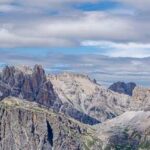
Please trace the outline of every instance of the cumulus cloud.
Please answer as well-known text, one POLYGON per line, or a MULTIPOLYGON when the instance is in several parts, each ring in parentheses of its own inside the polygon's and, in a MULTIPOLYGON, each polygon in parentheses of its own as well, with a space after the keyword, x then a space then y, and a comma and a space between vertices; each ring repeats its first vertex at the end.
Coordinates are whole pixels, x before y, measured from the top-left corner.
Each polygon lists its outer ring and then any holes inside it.
POLYGON ((5 47, 16 46, 20 47, 23 46, 43 46, 47 47, 68 46, 80 46, 83 41, 88 40, 99 40, 104 41, 102 40, 119 42, 131 42, 129 41, 136 42, 150 42, 148 37, 150 36, 150 32, 149 28, 150 22, 144 19, 142 22, 131 17, 122 16, 114 15, 110 13, 102 11, 97 11, 95 12, 81 12, 80 15, 62 16, 64 17, 58 16, 49 16, 43 17, 41 16, 37 17, 37 16, 29 18, 19 18, 19 20, 8 20, 2 17, 0 20, 0 39, 1 47, 5 47))
MULTIPOLYGON (((2 14, 0 20, 0 47, 35 47, 39 46, 43 47, 81 46, 83 42, 87 40, 94 41, 94 40, 103 41, 119 42, 138 43, 137 46, 141 45, 140 43, 150 43, 150 32, 149 28, 150 24, 150 19, 142 17, 136 12, 135 14, 134 10, 122 7, 116 9, 104 11, 91 11, 87 12, 83 10, 78 10, 73 7, 74 4, 89 3, 96 3, 101 1, 95 0, 91 2, 90 0, 81 0, 83 1, 75 0, 32 0, 32 2, 29 0, 24 1, 24 0, 17 1, 13 0, 0 0, 0 11, 2 14)), ((143 6, 143 8, 149 6, 149 1, 145 0, 141 1, 130 0, 132 1, 125 0, 123 1, 117 0, 111 0, 117 2, 123 5, 127 5, 132 6, 138 9, 138 7, 143 6)), ((121 45, 116 44, 120 47, 121 45)))
POLYGON ((75 47, 86 46, 97 47, 107 49, 102 54, 115 57, 146 57, 150 56, 150 29, 149 31, 150 23, 150 18, 147 14, 148 9, 150 6, 149 0, 107 0, 107 2, 116 2, 120 3, 119 8, 104 10, 90 11, 85 11, 81 9, 75 9, 74 5, 87 3, 102 4, 99 2, 104 2, 104 0, 94 0, 91 2, 91 0, 49 0, 18 0, 20 1, 12 0, 0 0, 0 10, 1 14, 0 21, 0 48, 23 47, 46 47, 50 48, 55 47, 68 47, 77 46, 75 47))

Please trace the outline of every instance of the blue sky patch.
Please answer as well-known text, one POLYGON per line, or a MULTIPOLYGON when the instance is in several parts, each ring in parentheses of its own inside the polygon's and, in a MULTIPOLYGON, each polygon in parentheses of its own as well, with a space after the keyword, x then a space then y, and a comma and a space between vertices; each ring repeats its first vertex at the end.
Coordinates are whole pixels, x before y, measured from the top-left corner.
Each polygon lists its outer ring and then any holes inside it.
POLYGON ((102 2, 97 3, 93 3, 79 4, 73 5, 74 8, 79 9, 85 11, 92 11, 103 10, 107 10, 117 8, 121 5, 119 3, 115 2, 102 1, 102 2))

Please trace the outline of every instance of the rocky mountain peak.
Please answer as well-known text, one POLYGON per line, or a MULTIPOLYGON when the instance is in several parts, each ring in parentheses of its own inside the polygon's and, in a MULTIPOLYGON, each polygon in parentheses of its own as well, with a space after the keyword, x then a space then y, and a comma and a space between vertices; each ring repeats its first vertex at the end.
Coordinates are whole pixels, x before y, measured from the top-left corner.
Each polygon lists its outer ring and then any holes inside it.
POLYGON ((8 96, 13 95, 11 96, 21 97, 25 99, 27 99, 31 101, 36 101, 42 103, 46 105, 54 105, 55 101, 59 101, 58 100, 55 93, 53 89, 53 87, 50 81, 47 81, 45 72, 41 65, 35 65, 35 67, 33 69, 31 74, 25 74, 27 73, 22 71, 23 69, 16 68, 12 66, 7 66, 5 67, 0 75, 1 76, 0 81, 1 82, 0 87, 1 95, 0 99, 2 99, 8 96))
POLYGON ((3 68, 1 76, 2 80, 6 83, 10 81, 12 79, 15 72, 15 69, 12 65, 11 67, 7 66, 4 68, 3 68))
POLYGON ((33 76, 32 74, 33 78, 35 77, 38 83, 39 82, 45 82, 46 80, 46 75, 44 70, 41 65, 35 65, 33 69, 33 76))
POLYGON ((143 147, 149 149, 149 142, 150 124, 149 120, 150 114, 150 89, 139 87, 134 83, 129 83, 119 82, 115 83, 108 89, 91 80, 88 76, 71 73, 65 73, 54 75, 47 75, 41 65, 35 65, 33 69, 25 66, 21 67, 6 66, 0 73, 0 134, 0 149, 9 150, 9 148, 14 149, 23 149, 27 148, 32 150, 41 149, 45 150, 50 149, 92 149, 102 150, 105 149, 131 149, 136 150, 143 147), (95 126, 90 126, 88 125, 98 124, 95 126))
POLYGON ((122 95, 114 92, 105 88, 105 87, 99 85, 88 78, 75 75, 68 75, 64 76, 64 74, 61 74, 57 75, 49 76, 48 78, 51 82, 53 85, 54 89, 61 100, 62 102, 71 104, 73 107, 77 109, 102 122, 107 119, 113 118, 114 117, 124 112, 124 111, 127 106, 129 101, 130 101, 130 97, 126 95, 122 95))
POLYGON ((54 89, 51 80, 47 79, 47 76, 43 68, 39 65, 35 65, 33 69, 26 68, 25 67, 17 68, 9 66, 6 66, 0 74, 0 100, 4 99, 4 98, 9 96, 13 96, 25 99, 29 101, 33 101, 41 104, 53 109, 53 110, 58 112, 60 111, 68 116, 70 116, 75 119, 88 124, 93 124, 101 122, 96 119, 91 117, 87 114, 84 113, 86 112, 82 112, 74 107, 73 107, 71 103, 66 103, 60 99, 60 98, 57 93, 54 89), (25 68, 27 72, 26 74, 25 68))
POLYGON ((115 92, 122 93, 127 95, 132 96, 133 91, 136 86, 136 84, 132 82, 127 83, 123 82, 119 82, 121 81, 117 82, 113 84, 109 87, 109 89, 115 92))

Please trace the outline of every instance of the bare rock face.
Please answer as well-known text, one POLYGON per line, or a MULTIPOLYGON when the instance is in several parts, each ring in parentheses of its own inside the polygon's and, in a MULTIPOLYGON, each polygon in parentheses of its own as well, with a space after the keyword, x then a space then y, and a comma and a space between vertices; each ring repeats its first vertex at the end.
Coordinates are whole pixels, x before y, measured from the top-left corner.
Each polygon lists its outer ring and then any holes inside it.
POLYGON ((32 150, 74 150, 86 149, 87 147, 92 150, 101 150, 101 141, 94 136, 93 130, 89 127, 82 124, 71 119, 67 118, 63 115, 54 113, 53 111, 35 103, 31 102, 24 101, 17 98, 9 97, 0 102, 0 149, 5 150, 15 150, 19 149, 32 150))
POLYGON ((61 111, 62 112, 67 115, 72 117, 84 123, 89 124, 95 124, 101 122, 96 119, 87 115, 87 114, 78 110, 68 103, 67 104, 62 102, 55 91, 54 92, 53 86, 50 80, 47 80, 47 77, 43 68, 39 65, 34 65, 36 66, 32 70, 27 68, 23 69, 17 68, 11 66, 7 66, 5 67, 0 75, 0 98, 1 100, 6 97, 11 96, 19 97, 25 99, 29 101, 34 101, 38 103, 49 107, 53 109, 57 112, 61 111))
POLYGON ((103 141, 104 145, 104 149, 108 149, 123 150, 121 149, 130 150, 149 150, 150 148, 150 118, 149 120, 150 115, 150 111, 129 111, 111 120, 109 120, 101 124, 95 126, 95 128, 97 132, 97 136, 103 141))
POLYGON ((133 96, 129 96, 126 94, 121 94, 113 91, 97 84, 93 81, 87 76, 83 75, 70 73, 66 73, 55 75, 46 75, 43 68, 37 64, 32 70, 27 68, 23 69, 12 67, 5 67, 0 75, 0 99, 2 99, 9 96, 13 96, 25 99, 29 101, 34 101, 41 104, 49 107, 53 109, 57 112, 61 112, 68 116, 87 124, 93 125, 115 117, 124 113, 129 110, 141 110, 150 109, 150 103, 148 91, 150 90, 136 87, 134 83, 129 83, 127 84, 118 82, 118 84, 114 85, 115 88, 127 93, 133 96))
POLYGON ((8 97, 0 102, 0 149, 7 150, 25 149, 36 150, 72 150, 88 150, 86 149, 95 150, 112 150, 124 149, 135 150, 149 150, 150 148, 150 111, 129 111, 115 118, 94 126, 89 126, 81 123, 62 114, 56 113, 53 110, 33 102, 25 101, 24 100, 12 97, 8 97))
POLYGON ((93 150, 120 150, 124 149, 133 150, 150 150, 150 124, 149 120, 150 116, 150 88, 134 87, 133 84, 122 86, 122 84, 116 85, 117 89, 121 89, 121 93, 116 92, 99 85, 87 76, 78 74, 66 73, 55 75, 46 75, 42 67, 37 65, 32 69, 26 68, 24 69, 6 66, 0 74, 0 149, 5 150, 27 149, 32 150, 80 150, 84 150, 88 149, 93 150))
POLYGON ((150 112, 150 90, 149 88, 137 87, 136 87, 133 92, 132 100, 130 105, 132 106, 130 107, 134 110, 144 110, 148 111, 149 110, 150 112))
POLYGON ((122 93, 127 95, 132 96, 133 91, 136 86, 136 84, 132 82, 127 83, 121 82, 117 82, 113 84, 108 88, 111 90, 115 92, 122 93))
POLYGON ((128 96, 124 94, 120 94, 107 89, 104 87, 99 85, 94 82, 88 77, 83 75, 70 73, 64 73, 62 74, 48 76, 48 78, 51 82, 53 85, 55 91, 59 97, 62 101, 62 102, 71 104, 72 106, 78 110, 83 112, 88 115, 102 122, 108 119, 114 118, 115 117, 125 112, 131 100, 132 99, 128 96))
POLYGON ((45 72, 41 66, 35 65, 35 66, 31 74, 27 74, 16 68, 7 66, 3 69, 0 82, 1 82, 0 87, 1 94, 0 98, 2 99, 10 95, 12 96, 21 97, 28 100, 32 101, 36 101, 40 103, 48 106, 52 106, 57 102, 59 101, 61 103, 57 98, 56 94, 54 93, 52 84, 48 80, 47 82, 45 72))

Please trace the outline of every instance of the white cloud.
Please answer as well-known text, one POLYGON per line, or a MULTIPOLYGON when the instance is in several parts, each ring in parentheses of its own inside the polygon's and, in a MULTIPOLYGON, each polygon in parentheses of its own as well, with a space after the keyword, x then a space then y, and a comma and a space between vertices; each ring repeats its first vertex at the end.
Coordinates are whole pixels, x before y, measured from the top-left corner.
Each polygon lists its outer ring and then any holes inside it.
POLYGON ((106 50, 103 52, 101 52, 101 54, 106 55, 112 57, 135 57, 137 58, 150 57, 150 43, 130 43, 132 42, 126 43, 118 43, 106 41, 86 41, 82 42, 82 45, 85 46, 95 46, 100 48, 104 48, 106 50))
POLYGON ((134 41, 137 37, 138 39, 138 33, 134 32, 134 27, 132 27, 132 22, 123 18, 122 19, 120 18, 109 15, 107 13, 101 12, 93 12, 89 13, 86 13, 82 15, 76 20, 68 19, 54 20, 53 22, 49 21, 48 21, 44 23, 38 25, 40 26, 37 26, 37 29, 43 33, 40 34, 48 34, 54 36, 59 36, 71 38, 88 39, 106 39, 119 40, 121 37, 121 40, 127 40, 130 38, 134 38, 134 41))
POLYGON ((150 43, 131 43, 133 42, 125 43, 117 43, 106 41, 85 41, 81 43, 83 44, 81 45, 86 46, 97 46, 102 47, 106 48, 104 47, 108 47, 112 48, 111 47, 119 49, 150 49, 150 43))

